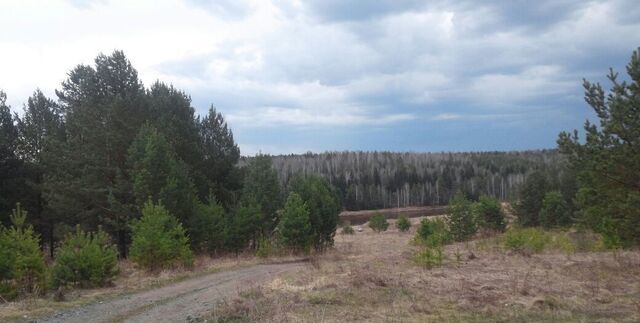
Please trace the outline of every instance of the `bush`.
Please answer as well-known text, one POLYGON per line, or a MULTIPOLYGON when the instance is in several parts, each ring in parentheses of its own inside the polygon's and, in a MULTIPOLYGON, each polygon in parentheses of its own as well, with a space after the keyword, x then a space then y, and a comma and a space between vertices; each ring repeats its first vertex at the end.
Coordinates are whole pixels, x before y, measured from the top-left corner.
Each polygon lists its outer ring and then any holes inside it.
POLYGON ((369 219, 369 227, 376 232, 381 233, 379 232, 386 231, 388 228, 389 224, 386 218, 383 214, 378 213, 374 215, 369 219))
POLYGON ((425 218, 421 221, 416 233, 416 242, 420 244, 433 247, 438 246, 445 245, 451 241, 450 234, 446 222, 441 219, 437 219, 431 220, 425 218))
POLYGON ((312 242, 311 231, 310 215, 308 207, 297 193, 292 192, 289 196, 282 212, 282 216, 279 225, 279 231, 281 240, 284 245, 290 247, 303 250, 307 250, 312 242))
POLYGON ((467 240, 473 236, 477 230, 473 212, 472 203, 466 198, 462 192, 457 192, 449 204, 448 226, 451 236, 455 241, 463 241, 467 240))
POLYGON ((505 216, 499 201, 497 199, 484 195, 480 197, 478 202, 474 204, 473 209, 475 217, 479 226, 484 229, 498 231, 504 231, 506 227, 505 216))
POLYGON ((542 202, 542 206, 539 215, 540 224, 547 228, 558 226, 566 226, 570 225, 572 221, 570 208, 561 193, 557 191, 552 191, 546 193, 542 202))
POLYGON ((160 203, 156 205, 149 201, 145 205, 142 211, 142 217, 138 220, 134 220, 131 225, 132 233, 132 242, 130 248, 130 253, 131 259, 141 267, 151 270, 155 270, 163 268, 171 268, 177 265, 191 266, 193 262, 193 255, 189 247, 189 240, 183 227, 160 203))
POLYGON ((426 247, 420 252, 416 256, 414 260, 419 265, 427 268, 428 269, 442 265, 444 258, 442 247, 438 246, 436 247, 426 247))
POLYGON ((543 251, 548 242, 548 236, 543 230, 536 228, 512 228, 506 232, 502 238, 504 246, 509 249, 515 251, 525 251, 537 253, 543 251))
POLYGON ((346 225, 342 227, 342 234, 352 235, 356 233, 351 225, 346 225))
POLYGON ((411 226, 411 223, 406 216, 400 216, 396 222, 396 226, 400 232, 405 232, 409 230, 411 226))
POLYGON ((224 247, 225 213, 224 209, 218 204, 214 197, 210 197, 208 204, 196 202, 194 209, 194 213, 190 220, 190 229, 189 229, 192 246, 198 251, 213 254, 220 250, 224 247))
POLYGON ((75 233, 67 234, 65 238, 57 252, 55 263, 52 270, 53 283, 55 287, 62 286, 69 284, 78 284, 82 287, 101 287, 110 284, 112 280, 118 273, 117 262, 117 250, 115 246, 111 244, 107 235, 101 230, 95 233, 87 233, 81 230, 78 225, 75 233))
POLYGON ((39 238, 34 232, 32 226, 26 224, 26 213, 21 208, 19 203, 10 216, 13 226, 8 229, 0 228, 0 292, 2 297, 6 299, 12 299, 20 295, 36 293, 44 293, 46 290, 46 268, 43 255, 40 249, 39 242, 39 238))

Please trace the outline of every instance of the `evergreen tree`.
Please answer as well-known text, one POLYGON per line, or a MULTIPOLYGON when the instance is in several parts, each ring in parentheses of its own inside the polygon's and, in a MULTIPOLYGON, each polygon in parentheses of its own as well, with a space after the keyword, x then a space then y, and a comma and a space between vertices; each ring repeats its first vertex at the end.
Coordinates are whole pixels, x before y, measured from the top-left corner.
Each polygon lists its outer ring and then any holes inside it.
POLYGON ((56 210, 48 209, 42 191, 43 179, 46 169, 42 159, 48 153, 55 153, 55 147, 60 143, 64 142, 65 138, 64 122, 61 107, 52 100, 48 99, 40 90, 36 90, 28 100, 22 119, 17 119, 17 128, 19 132, 19 152, 25 163, 27 170, 26 180, 30 194, 24 194, 22 198, 23 203, 28 201, 27 206, 31 215, 30 219, 35 225, 37 230, 42 236, 47 238, 51 254, 53 258, 54 234, 54 226, 59 220, 56 210))
POLYGON ((251 242, 255 247, 255 243, 260 235, 262 219, 260 208, 257 206, 249 205, 251 206, 241 206, 237 208, 234 214, 227 219, 225 229, 225 245, 228 249, 237 253, 247 247, 251 242))
POLYGON ((449 205, 449 214, 447 220, 450 234, 452 239, 456 241, 464 241, 469 239, 476 233, 477 229, 476 223, 474 218, 472 202, 465 197, 463 193, 459 190, 454 196, 449 205))
POLYGON ((404 216, 400 216, 396 222, 396 226, 400 232, 404 232, 408 231, 411 227, 411 223, 407 217, 404 216))
POLYGON ((137 206, 141 206, 149 199, 157 204, 160 200, 166 208, 183 223, 187 223, 192 213, 195 195, 186 164, 178 159, 173 149, 163 135, 150 125, 144 125, 130 147, 128 161, 133 190, 137 206))
POLYGON ((517 215, 519 223, 524 226, 536 226, 540 224, 539 218, 539 214, 542 207, 542 201, 549 185, 545 176, 541 171, 533 171, 527 178, 519 195, 519 199, 515 206, 515 211, 517 215))
POLYGON ((312 175, 305 177, 299 176, 294 179, 291 185, 291 191, 297 193, 302 199, 309 209, 312 237, 312 243, 316 250, 322 250, 333 245, 333 241, 339 220, 340 204, 336 193, 332 186, 322 177, 312 175))
POLYGON ((65 117, 66 142, 55 149, 55 153, 47 154, 45 162, 48 171, 44 178, 44 190, 48 206, 69 217, 66 221, 72 223, 81 223, 84 227, 97 228, 101 223, 112 233, 116 234, 123 256, 127 238, 127 222, 131 214, 131 210, 126 211, 117 201, 131 200, 129 185, 120 185, 126 166, 128 149, 148 115, 145 93, 136 71, 121 51, 115 51, 110 55, 99 55, 95 60, 95 66, 79 65, 71 71, 57 93, 65 117))
POLYGON ((224 208, 220 206, 213 195, 211 195, 207 204, 199 203, 196 204, 193 215, 190 220, 190 229, 189 229, 191 240, 195 250, 206 252, 213 254, 223 249, 224 246, 225 214, 224 208))
POLYGON ((377 213, 372 216, 369 220, 369 227, 374 231, 378 233, 385 231, 388 229, 389 224, 386 218, 383 214, 377 213))
POLYGON ((8 225, 10 222, 8 216, 15 205, 28 192, 25 180, 25 169, 23 161, 16 154, 18 146, 18 132, 13 119, 10 108, 6 103, 6 94, 0 90, 0 184, 0 217, 0 224, 8 225))
POLYGON ((282 243, 286 246, 303 250, 307 250, 311 243, 312 233, 309 208, 308 207, 297 193, 292 192, 289 196, 283 210, 279 225, 279 233, 282 243))
POLYGON ((485 195, 481 195, 478 202, 473 205, 474 215, 480 227, 491 230, 502 231, 506 228, 505 216, 499 201, 496 199, 485 195))
POLYGON ((203 175, 197 181, 197 186, 201 197, 211 192, 218 197, 220 203, 228 209, 236 202, 238 194, 242 186, 241 179, 235 167, 238 162, 240 155, 240 151, 234 140, 233 135, 222 115, 211 107, 207 115, 198 122, 200 138, 200 145, 202 153, 202 157, 198 164, 197 169, 199 173, 203 175))
POLYGON ((269 235, 278 223, 278 219, 277 210, 282 206, 280 191, 280 185, 275 171, 272 167, 271 157, 267 155, 259 155, 252 159, 248 167, 245 178, 241 202, 242 205, 255 205, 259 207, 261 213, 260 224, 263 234, 269 235))
POLYGON ((130 255, 132 260, 137 264, 144 268, 151 270, 155 270, 163 268, 171 268, 179 265, 190 266, 193 262, 193 255, 189 247, 189 240, 186 231, 176 218, 170 214, 170 212, 160 204, 155 204, 149 200, 144 206, 142 210, 142 217, 138 220, 134 220, 131 225, 132 237, 132 242, 130 248, 130 255))
POLYGON ((560 192, 556 191, 551 191, 546 193, 543 199, 539 217, 540 224, 545 227, 548 228, 556 226, 568 226, 572 221, 570 213, 570 209, 568 205, 560 192))
POLYGON ((571 167, 575 170, 579 185, 577 199, 580 210, 580 221, 592 229, 605 235, 605 239, 609 245, 640 245, 640 49, 634 51, 626 69, 631 81, 618 81, 618 74, 611 70, 608 77, 612 84, 611 90, 607 94, 600 84, 584 81, 585 100, 594 111, 599 119, 599 125, 586 121, 584 128, 586 133, 586 140, 580 140, 577 130, 572 133, 562 132, 558 140, 560 151, 568 157, 571 167))

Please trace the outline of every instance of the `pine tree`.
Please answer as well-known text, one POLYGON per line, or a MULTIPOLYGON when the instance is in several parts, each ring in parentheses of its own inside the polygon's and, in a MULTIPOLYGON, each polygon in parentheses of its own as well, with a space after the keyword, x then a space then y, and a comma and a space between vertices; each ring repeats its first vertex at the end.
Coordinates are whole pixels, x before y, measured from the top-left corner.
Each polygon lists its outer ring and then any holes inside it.
POLYGON ((189 232, 194 249, 199 251, 206 252, 210 254, 214 254, 224 248, 225 212, 223 208, 218 203, 213 195, 211 195, 207 204, 197 203, 194 209, 193 215, 190 220, 189 232))
POLYGON ((540 224, 545 227, 548 228, 556 226, 566 226, 572 223, 569 205, 568 205, 560 192, 556 191, 550 191, 545 194, 539 216, 540 224))
POLYGON ((309 209, 312 235, 312 242, 315 249, 319 251, 324 249, 333 245, 333 241, 339 220, 340 204, 335 191, 331 185, 322 177, 312 175, 304 177, 299 176, 294 179, 291 185, 291 191, 297 193, 302 199, 309 209))
POLYGON ((281 240, 284 245, 293 248, 303 250, 307 250, 312 242, 312 234, 309 209, 300 196, 296 193, 292 192, 289 196, 283 210, 279 225, 279 235, 281 240))
POLYGON ((631 81, 618 81, 618 74, 611 70, 608 77, 612 84, 611 90, 607 94, 600 84, 584 80, 585 100, 595 112, 599 120, 599 126, 588 121, 584 125, 587 140, 581 141, 576 130, 572 133, 561 132, 558 140, 559 148, 568 158, 572 169, 575 170, 579 185, 577 199, 580 210, 579 220, 590 228, 605 235, 605 239, 610 246, 640 245, 640 48, 632 53, 632 57, 626 69, 631 81))
POLYGON ((259 207, 261 214, 261 220, 260 224, 263 234, 270 235, 278 222, 277 210, 282 206, 280 185, 275 171, 272 167, 271 157, 267 155, 259 155, 252 159, 248 167, 245 179, 241 201, 241 205, 255 205, 259 207))
POLYGON ((549 185, 545 176, 541 171, 533 171, 527 178, 519 195, 519 199, 515 206, 515 210, 520 224, 524 226, 536 226, 540 224, 539 218, 539 214, 542 207, 542 201, 549 185))
POLYGON ((450 202, 447 220, 450 233, 453 240, 458 241, 465 241, 472 237, 476 233, 477 228, 473 212, 472 202, 465 197, 463 193, 459 190, 450 202))
POLYGON ((478 202, 473 205, 473 212, 479 226, 486 229, 498 231, 504 231, 506 227, 505 216, 499 201, 496 199, 486 195, 481 195, 478 202))

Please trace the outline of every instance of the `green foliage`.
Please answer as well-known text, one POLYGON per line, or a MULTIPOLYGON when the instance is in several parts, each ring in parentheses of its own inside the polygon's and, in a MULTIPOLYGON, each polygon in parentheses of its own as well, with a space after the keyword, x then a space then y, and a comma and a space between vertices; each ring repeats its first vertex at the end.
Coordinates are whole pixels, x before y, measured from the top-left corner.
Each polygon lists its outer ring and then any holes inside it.
POLYGON ((333 245, 335 234, 339 220, 340 203, 334 188, 330 185, 326 179, 318 176, 312 176, 300 177, 293 179, 291 186, 291 191, 299 194, 302 199, 309 209, 312 235, 312 243, 316 250, 322 250, 333 245))
POLYGON ((486 195, 480 197, 478 202, 473 205, 473 210, 478 226, 484 229, 499 231, 503 231, 506 227, 505 216, 499 201, 496 199, 486 195))
POLYGON ((442 247, 440 246, 434 246, 432 247, 425 247, 415 256, 414 261, 419 265, 429 269, 436 267, 441 266, 445 258, 442 247))
POLYGON ((458 241, 464 241, 469 239, 476 233, 477 229, 474 217, 472 202, 467 199, 462 192, 458 192, 450 202, 449 207, 449 214, 447 218, 449 231, 453 240, 458 241))
POLYGON ((419 244, 427 246, 434 247, 444 245, 451 241, 451 236, 447 224, 444 220, 437 218, 439 219, 430 220, 426 218, 421 221, 416 233, 415 241, 419 244))
POLYGON ((100 230, 94 233, 89 233, 82 231, 78 225, 75 233, 68 233, 56 253, 56 260, 52 270, 53 283, 54 287, 72 284, 74 285, 78 284, 82 287, 101 287, 110 284, 118 273, 117 260, 117 250, 110 242, 107 234, 100 230))
POLYGON ((279 210, 282 204, 280 184, 276 173, 272 166, 272 161, 270 156, 260 154, 251 160, 247 170, 241 200, 241 205, 251 205, 258 206, 261 213, 260 220, 260 224, 263 234, 270 235, 272 231, 278 223, 278 217, 277 210, 279 210))
POLYGON ((351 235, 355 234, 355 232, 352 226, 350 225, 344 225, 341 230, 341 232, 342 234, 351 235))
POLYGON ((192 212, 195 195, 186 164, 179 160, 167 139, 152 126, 146 124, 140 130, 138 135, 129 148, 128 161, 131 168, 130 174, 133 184, 133 192, 136 200, 136 204, 139 208, 149 199, 155 203, 161 201, 166 209, 184 223, 188 220, 192 212))
POLYGON ((130 248, 130 255, 132 260, 141 267, 151 270, 155 270, 163 268, 171 268, 179 265, 190 266, 193 262, 193 255, 189 247, 189 240, 184 229, 177 219, 170 214, 168 210, 161 205, 148 201, 144 206, 142 210, 142 217, 138 220, 134 220, 131 225, 132 235, 132 242, 130 248))
POLYGON ((235 167, 240 156, 240 151, 234 140, 233 134, 231 130, 228 126, 221 113, 217 112, 214 108, 210 108, 207 115, 198 122, 201 149, 203 156, 197 165, 197 169, 199 173, 205 175, 194 178, 201 195, 212 193, 218 198, 220 203, 226 208, 231 207, 236 201, 242 186, 241 178, 237 174, 235 167))
POLYGON ((39 242, 39 238, 33 231, 31 226, 26 224, 26 213, 21 208, 19 203, 10 216, 13 226, 7 229, 0 227, 0 296, 6 299, 11 299, 19 295, 34 293, 42 293, 46 291, 46 268, 43 255, 40 249, 39 242))
POLYGON ((549 185, 545 175, 540 171, 535 171, 528 176, 520 192, 518 201, 515 206, 515 211, 520 225, 525 226, 536 226, 540 224, 539 218, 539 214, 542 207, 542 201, 549 185))
POLYGON ((303 250, 307 250, 311 242, 312 235, 309 209, 300 196, 296 192, 291 192, 284 207, 279 225, 279 235, 282 242, 285 246, 303 250))
POLYGON ((572 253, 576 251, 576 246, 569 238, 565 232, 561 231, 547 231, 539 227, 527 228, 514 227, 509 229, 505 233, 500 239, 501 244, 507 249, 520 252, 529 253, 539 253, 548 250, 560 250, 568 253, 572 253))
POLYGON ((208 253, 213 254, 223 249, 225 238, 225 211, 218 203, 213 195, 209 197, 208 204, 197 202, 194 208, 194 212, 190 220, 190 224, 189 231, 192 244, 195 250, 208 253))
POLYGON ((396 222, 396 226, 400 232, 405 232, 409 230, 411 226, 411 223, 406 216, 400 216, 396 222))
POLYGON ((389 224, 386 218, 383 214, 377 213, 376 212, 369 220, 369 227, 373 230, 378 233, 385 231, 388 229, 389 224))
POLYGON ((600 84, 584 81, 585 100, 595 112, 599 120, 599 125, 586 121, 584 128, 586 135, 586 140, 579 139, 578 131, 560 133, 558 141, 560 151, 567 156, 571 168, 575 171, 579 188, 576 200, 580 210, 578 215, 580 223, 603 235, 609 246, 623 246, 640 245, 640 153, 638 149, 640 142, 640 49, 632 53, 630 62, 627 66, 627 72, 631 80, 620 82, 617 73, 611 71, 608 77, 612 84, 611 90, 607 93, 600 84))
POLYGON ((558 226, 569 226, 572 222, 569 206, 562 195, 559 191, 550 191, 545 194, 539 216, 540 224, 547 228, 558 226))
POLYGON ((250 242, 257 241, 257 239, 261 234, 261 220, 262 220, 260 208, 254 205, 242 206, 238 207, 233 215, 227 218, 224 234, 226 248, 237 253, 248 246, 250 242))

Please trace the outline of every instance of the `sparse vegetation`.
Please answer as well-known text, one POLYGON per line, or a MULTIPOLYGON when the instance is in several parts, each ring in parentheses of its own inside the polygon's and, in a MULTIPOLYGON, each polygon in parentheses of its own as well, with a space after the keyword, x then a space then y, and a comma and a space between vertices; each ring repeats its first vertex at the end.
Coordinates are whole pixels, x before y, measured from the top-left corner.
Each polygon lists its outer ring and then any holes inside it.
POLYGON ((351 235, 355 234, 355 232, 352 226, 350 225, 343 225, 341 231, 342 234, 351 235))
POLYGON ((421 221, 416 233, 415 241, 422 245, 435 247, 436 246, 441 246, 450 242, 451 238, 449 230, 447 224, 444 220, 440 219, 430 219, 426 218, 421 221))
POLYGON ((400 232, 404 232, 408 231, 411 227, 411 223, 408 218, 404 216, 400 216, 396 222, 396 226, 397 228, 400 232))
POLYGON ((56 261, 52 269, 52 278, 54 287, 73 285, 78 285, 81 287, 101 287, 110 284, 116 276, 118 272, 118 267, 117 250, 110 242, 108 236, 101 229, 94 233, 88 233, 81 230, 79 225, 74 233, 69 233, 56 253, 56 261))
POLYGON ((374 214, 369 220, 369 227, 374 231, 378 233, 385 231, 388 229, 389 224, 386 218, 383 214, 374 214))

